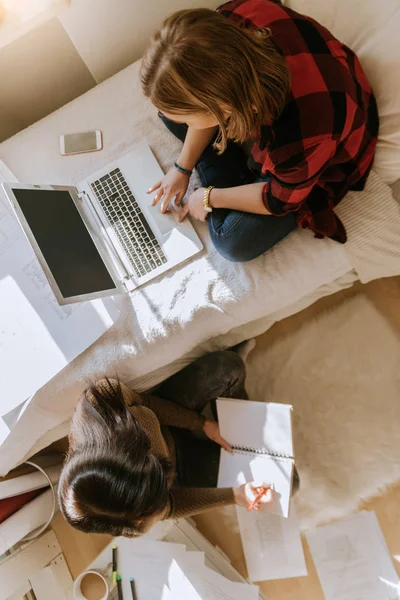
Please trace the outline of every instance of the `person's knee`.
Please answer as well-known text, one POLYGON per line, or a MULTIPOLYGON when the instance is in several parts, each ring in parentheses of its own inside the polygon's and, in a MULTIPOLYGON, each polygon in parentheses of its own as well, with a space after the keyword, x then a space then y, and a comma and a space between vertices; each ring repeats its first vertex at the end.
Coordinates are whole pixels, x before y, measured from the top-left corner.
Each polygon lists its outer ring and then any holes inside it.
POLYGON ((231 350, 226 350, 224 351, 219 351, 214 353, 215 360, 222 371, 224 377, 232 383, 237 382, 244 382, 246 375, 245 363, 239 354, 231 350))
POLYGON ((210 236, 217 251, 227 260, 231 262, 248 262, 267 252, 297 227, 295 214, 291 213, 281 218, 265 215, 254 215, 250 213, 242 213, 235 211, 226 211, 215 216, 212 213, 208 221, 210 236))
POLYGON ((234 239, 234 237, 226 237, 217 235, 213 235, 212 238, 213 243, 217 251, 227 260, 231 262, 248 262, 256 258, 268 250, 270 248, 263 248, 262 252, 255 248, 245 244, 240 243, 240 239, 234 239))

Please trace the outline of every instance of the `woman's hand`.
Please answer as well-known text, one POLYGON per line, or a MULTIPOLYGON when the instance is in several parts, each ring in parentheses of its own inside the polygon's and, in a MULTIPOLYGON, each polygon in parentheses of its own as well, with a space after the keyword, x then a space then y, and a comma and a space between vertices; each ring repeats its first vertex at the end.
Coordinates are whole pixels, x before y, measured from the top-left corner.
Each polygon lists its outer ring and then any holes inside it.
POLYGON ((233 489, 236 504, 248 508, 255 500, 257 496, 261 491, 266 490, 266 493, 254 504, 253 509, 258 510, 262 505, 271 503, 273 500, 273 490, 269 484, 262 482, 250 482, 244 484, 239 487, 233 489))
POLYGON ((152 204, 154 207, 162 198, 161 208, 161 212, 165 213, 171 200, 175 195, 175 204, 180 205, 186 193, 188 187, 190 176, 179 171, 173 166, 160 181, 148 190, 148 194, 158 190, 152 204))
POLYGON ((194 218, 205 223, 207 218, 208 212, 204 209, 203 205, 203 201, 205 188, 202 187, 195 190, 189 197, 188 201, 183 207, 179 215, 179 222, 182 222, 187 215, 189 214, 194 218))
POLYGON ((223 438, 221 437, 218 423, 215 421, 206 420, 204 424, 203 430, 206 436, 213 441, 218 444, 228 452, 232 453, 232 449, 228 442, 223 438))

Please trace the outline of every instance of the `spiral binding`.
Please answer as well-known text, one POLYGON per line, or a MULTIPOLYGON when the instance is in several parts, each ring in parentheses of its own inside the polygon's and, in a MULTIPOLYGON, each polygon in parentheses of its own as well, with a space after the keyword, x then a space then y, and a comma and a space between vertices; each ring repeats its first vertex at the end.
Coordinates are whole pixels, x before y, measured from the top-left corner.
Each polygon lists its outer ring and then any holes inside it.
POLYGON ((275 453, 266 451, 266 450, 240 446, 232 445, 232 449, 240 453, 244 453, 244 452, 269 456, 275 458, 281 458, 294 460, 294 457, 290 455, 286 454, 275 453))

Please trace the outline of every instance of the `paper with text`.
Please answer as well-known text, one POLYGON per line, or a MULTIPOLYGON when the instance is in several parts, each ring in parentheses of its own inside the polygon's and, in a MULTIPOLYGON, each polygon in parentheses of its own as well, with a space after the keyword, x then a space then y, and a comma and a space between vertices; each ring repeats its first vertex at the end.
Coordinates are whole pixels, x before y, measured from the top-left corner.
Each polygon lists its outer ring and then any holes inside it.
POLYGON ((306 535, 326 600, 396 600, 400 593, 400 580, 395 570, 375 513, 371 512, 362 512, 344 520, 310 531, 306 535))
POLYGON ((292 507, 290 516, 287 520, 276 515, 266 514, 260 511, 254 511, 248 512, 245 508, 237 507, 237 514, 248 574, 251 581, 262 581, 298 577, 307 575, 307 571, 299 527, 294 507, 292 507))

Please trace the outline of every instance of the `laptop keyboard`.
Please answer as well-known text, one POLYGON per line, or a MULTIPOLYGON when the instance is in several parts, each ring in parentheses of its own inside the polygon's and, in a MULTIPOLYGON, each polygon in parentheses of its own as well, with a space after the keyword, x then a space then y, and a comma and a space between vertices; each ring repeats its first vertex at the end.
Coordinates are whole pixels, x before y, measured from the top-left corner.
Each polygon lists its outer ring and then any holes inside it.
POLYGON ((114 231, 132 266, 137 277, 142 277, 166 263, 167 259, 158 242, 139 205, 135 199, 121 171, 117 168, 90 184, 92 189, 104 211, 114 231))

